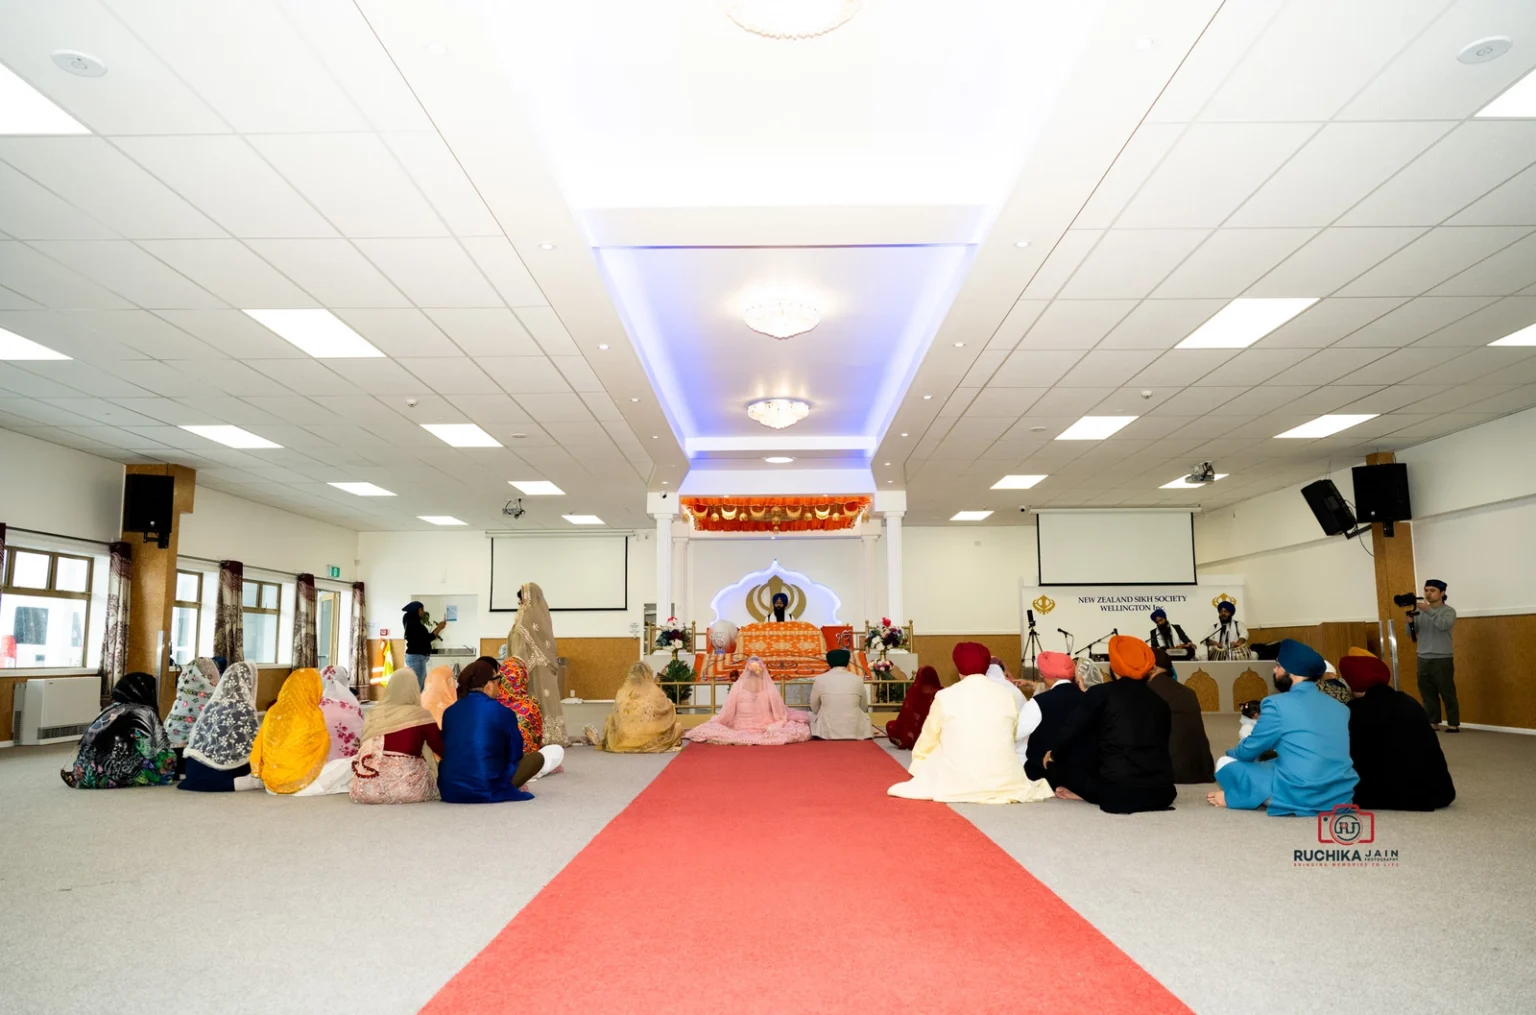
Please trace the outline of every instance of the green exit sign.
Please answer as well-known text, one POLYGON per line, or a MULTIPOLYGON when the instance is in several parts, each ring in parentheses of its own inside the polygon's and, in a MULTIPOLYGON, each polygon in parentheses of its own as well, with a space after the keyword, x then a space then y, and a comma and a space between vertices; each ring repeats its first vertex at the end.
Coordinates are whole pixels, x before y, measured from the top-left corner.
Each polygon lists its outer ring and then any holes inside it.
POLYGON ((341 578, 341 569, 337 566, 330 566, 328 569, 329 575, 328 573, 329 578, 336 579, 341 578))

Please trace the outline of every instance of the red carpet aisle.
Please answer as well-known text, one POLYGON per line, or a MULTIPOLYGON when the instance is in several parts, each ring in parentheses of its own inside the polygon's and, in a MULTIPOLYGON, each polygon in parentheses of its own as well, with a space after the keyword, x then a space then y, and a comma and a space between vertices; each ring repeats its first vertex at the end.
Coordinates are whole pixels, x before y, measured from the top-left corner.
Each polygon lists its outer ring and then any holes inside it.
POLYGON ((443 1015, 476 1012, 774 1013, 909 1012, 1187 1013, 1188 1009, 1098 931, 947 806, 894 800, 883 791, 903 774, 890 757, 872 743, 811 743, 781 748, 690 746, 568 865, 480 954, 439 992, 424 1011, 443 1015))

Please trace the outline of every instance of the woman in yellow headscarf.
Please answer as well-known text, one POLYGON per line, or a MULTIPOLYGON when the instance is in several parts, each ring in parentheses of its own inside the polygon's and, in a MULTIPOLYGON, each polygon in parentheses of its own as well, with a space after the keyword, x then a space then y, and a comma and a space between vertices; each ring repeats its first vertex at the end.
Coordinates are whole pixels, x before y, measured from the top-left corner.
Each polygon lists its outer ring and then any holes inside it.
POLYGON ((677 719, 675 707, 657 683, 653 669, 643 661, 638 661, 629 668, 626 680, 617 692, 613 708, 608 717, 602 735, 590 725, 585 728, 585 734, 590 744, 615 753, 657 753, 673 750, 680 744, 683 732, 677 719))
POLYGON ((330 744, 330 736, 320 704, 324 688, 319 672, 311 667, 293 671, 285 682, 276 701, 266 714, 255 740, 250 757, 251 774, 260 779, 268 792, 283 795, 295 794, 314 782, 326 763, 330 744))

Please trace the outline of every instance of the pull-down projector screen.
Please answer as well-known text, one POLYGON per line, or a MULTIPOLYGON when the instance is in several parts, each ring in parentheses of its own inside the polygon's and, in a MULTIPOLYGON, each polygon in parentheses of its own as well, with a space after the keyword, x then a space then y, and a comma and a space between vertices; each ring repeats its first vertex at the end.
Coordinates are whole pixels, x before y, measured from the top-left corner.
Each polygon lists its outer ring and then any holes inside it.
POLYGON ((627 536, 603 536, 491 537, 491 584, 490 609, 494 612, 517 611, 519 587, 530 580, 542 588, 551 610, 627 610, 627 536))
POLYGON ((1194 584, 1196 580, 1192 512, 1179 511, 1040 511, 1036 517, 1040 585, 1194 584))

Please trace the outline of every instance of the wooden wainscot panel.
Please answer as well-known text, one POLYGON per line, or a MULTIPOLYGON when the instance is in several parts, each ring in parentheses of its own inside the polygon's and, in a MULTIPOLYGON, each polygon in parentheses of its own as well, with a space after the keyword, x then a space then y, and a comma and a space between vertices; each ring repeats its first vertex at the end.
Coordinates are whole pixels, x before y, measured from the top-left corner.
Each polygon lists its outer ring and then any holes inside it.
POLYGON ((948 687, 960 678, 952 660, 953 649, 961 642, 973 641, 986 645, 994 656, 1002 660, 1008 671, 1016 678, 1020 676, 1020 659, 1021 637, 1018 633, 989 634, 941 635, 916 635, 912 649, 918 656, 920 665, 930 665, 935 668, 943 685, 948 687))
MULTIPOLYGON (((557 655, 567 661, 561 687, 566 697, 574 696, 589 700, 611 700, 625 677, 629 666, 640 658, 640 639, 627 637, 598 637, 582 638, 557 638, 557 655)), ((493 658, 506 641, 505 637, 481 638, 480 651, 493 658)), ((693 660, 683 656, 691 665, 693 660)))

